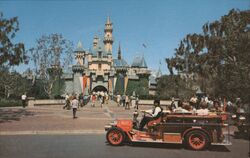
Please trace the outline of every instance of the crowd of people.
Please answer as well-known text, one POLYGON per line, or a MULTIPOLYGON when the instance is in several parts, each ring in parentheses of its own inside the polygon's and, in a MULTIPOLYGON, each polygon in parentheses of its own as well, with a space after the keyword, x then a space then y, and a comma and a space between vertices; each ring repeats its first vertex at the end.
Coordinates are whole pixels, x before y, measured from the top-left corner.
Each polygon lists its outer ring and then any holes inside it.
POLYGON ((198 114, 199 115, 206 115, 210 112, 225 112, 234 113, 241 105, 242 107, 242 102, 240 98, 236 98, 234 105, 231 101, 230 101, 225 98, 221 99, 222 98, 213 98, 205 95, 201 97, 199 97, 195 95, 194 95, 189 99, 191 100, 178 100, 177 106, 174 98, 172 98, 172 102, 170 106, 169 105, 168 110, 175 112, 193 112, 198 114))
POLYGON ((91 102, 91 106, 94 107, 96 106, 96 102, 100 101, 99 102, 101 108, 102 108, 104 104, 108 104, 110 98, 109 97, 108 93, 106 92, 99 91, 97 92, 93 92, 90 97, 91 102))
POLYGON ((125 110, 129 110, 131 106, 132 107, 136 109, 138 109, 139 103, 139 98, 138 94, 137 96, 121 95, 118 94, 116 97, 117 106, 119 107, 121 106, 125 108, 125 110))
MULTIPOLYGON (((172 98, 172 102, 171 105, 167 106, 167 110, 169 110, 172 112, 182 112, 180 113, 190 112, 195 113, 199 115, 206 115, 210 112, 224 112, 235 113, 237 109, 237 108, 241 107, 242 103, 241 99, 240 98, 236 98, 235 102, 233 103, 225 98, 221 99, 222 98, 213 98, 205 95, 201 96, 194 95, 188 100, 181 100, 175 101, 178 99, 172 98)), ((73 118, 77 118, 76 115, 76 111, 87 104, 90 100, 91 106, 92 107, 96 107, 94 106, 98 105, 102 108, 104 104, 108 104, 110 97, 107 92, 97 91, 99 92, 94 92, 90 95, 87 96, 82 94, 82 93, 78 95, 76 94, 71 94, 73 95, 66 94, 65 97, 65 105, 62 109, 73 109, 73 118)), ((124 95, 117 94, 113 99, 117 102, 117 106, 119 107, 123 107, 125 110, 129 110, 131 107, 137 109, 139 108, 139 97, 138 95, 134 96, 124 95)), ((26 100, 26 96, 22 95, 22 100, 25 100, 26 100)), ((23 105, 25 108, 24 101, 23 101, 23 105)))
MULTIPOLYGON (((217 114, 217 112, 223 112, 234 113, 238 110, 243 107, 243 106, 242 102, 240 98, 236 98, 234 105, 231 101, 227 101, 225 97, 222 101, 222 99, 213 99, 207 96, 198 97, 195 95, 188 100, 181 101, 183 100, 178 100, 177 105, 175 98, 172 98, 172 102, 168 107, 167 105, 167 110, 168 110, 173 113, 188 113, 200 115, 208 115, 211 113, 217 114)), ((163 110, 163 109, 160 105, 160 100, 155 99, 157 100, 154 100, 154 108, 150 110, 145 111, 144 113, 149 114, 146 116, 145 114, 141 121, 139 126, 139 130, 143 130, 144 127, 149 121, 158 119, 163 110)))
MULTIPOLYGON (((172 98, 172 102, 170 106, 167 106, 167 110, 169 110, 173 112, 195 112, 201 115, 205 115, 209 112, 228 112, 233 113, 238 108, 236 107, 241 105, 241 101, 240 98, 237 98, 234 104, 230 101, 225 99, 226 98, 220 99, 222 98, 213 98, 205 95, 201 97, 194 95, 188 100, 178 100, 178 102, 176 102, 176 98, 172 98)), ((65 104, 64 108, 70 109, 72 100, 75 98, 79 101, 78 102, 77 108, 83 107, 89 101, 91 102, 91 106, 94 107, 98 105, 102 108, 104 104, 108 104, 110 97, 107 92, 103 92, 102 91, 98 92, 94 92, 90 95, 88 96, 83 96, 83 94, 68 96, 70 95, 66 94, 65 99, 65 104)), ((114 99, 117 103, 118 108, 119 107, 124 107, 125 110, 129 110, 131 107, 137 109, 139 108, 139 97, 138 95, 134 96, 124 95, 117 94, 114 98, 114 99)))
POLYGON ((83 95, 82 93, 78 95, 79 94, 74 94, 70 95, 67 93, 66 92, 65 99, 65 104, 63 108, 64 109, 68 109, 68 110, 72 109, 73 111, 73 118, 77 118, 76 115, 77 108, 79 110, 80 108, 84 106, 90 101, 91 103, 91 107, 95 107, 98 101, 101 108, 102 108, 104 104, 108 104, 109 99, 109 95, 105 92, 99 91, 101 92, 94 92, 90 95, 83 95))

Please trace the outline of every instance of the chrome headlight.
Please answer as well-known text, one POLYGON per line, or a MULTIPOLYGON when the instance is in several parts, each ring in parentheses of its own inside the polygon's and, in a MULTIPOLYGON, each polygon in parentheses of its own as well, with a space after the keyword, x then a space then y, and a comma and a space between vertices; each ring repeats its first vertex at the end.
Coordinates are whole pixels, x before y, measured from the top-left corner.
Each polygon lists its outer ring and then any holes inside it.
POLYGON ((240 120, 244 120, 247 119, 243 116, 240 116, 239 118, 240 120))
POLYGON ((105 131, 107 131, 113 127, 117 125, 117 121, 114 121, 106 125, 105 126, 105 131))
POLYGON ((117 121, 114 121, 109 124, 113 126, 116 125, 117 125, 117 121))

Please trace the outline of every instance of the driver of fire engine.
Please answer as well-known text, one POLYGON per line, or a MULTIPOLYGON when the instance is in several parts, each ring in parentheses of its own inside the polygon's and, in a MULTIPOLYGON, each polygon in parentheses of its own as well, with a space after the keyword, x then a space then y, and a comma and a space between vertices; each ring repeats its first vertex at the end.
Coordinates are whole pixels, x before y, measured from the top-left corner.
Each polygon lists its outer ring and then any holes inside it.
POLYGON ((144 127, 149 121, 157 119, 160 117, 163 110, 161 106, 160 105, 160 100, 154 100, 154 108, 151 110, 145 111, 143 111, 149 115, 149 116, 144 115, 144 116, 141 121, 140 123, 139 130, 142 131, 144 127))

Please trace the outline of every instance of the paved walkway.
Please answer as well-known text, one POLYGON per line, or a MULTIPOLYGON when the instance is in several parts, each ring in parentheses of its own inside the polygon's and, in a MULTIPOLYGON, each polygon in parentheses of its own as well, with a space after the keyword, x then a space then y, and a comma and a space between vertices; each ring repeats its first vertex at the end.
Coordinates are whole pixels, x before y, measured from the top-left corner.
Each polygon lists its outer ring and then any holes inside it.
MULTIPOLYGON (((92 107, 88 104, 82 108, 77 111, 77 119, 72 119, 72 110, 64 110, 62 106, 45 105, 43 106, 36 106, 32 108, 10 107, 0 108, 0 135, 10 135, 47 134, 101 134, 105 133, 104 126, 110 122, 117 119, 132 119, 133 115, 134 107, 129 110, 125 110, 124 107, 117 107, 116 103, 110 100, 109 104, 106 104, 101 108, 99 104, 97 103, 96 107, 92 107)), ((145 110, 152 108, 149 106, 139 106, 140 110, 145 110)), ((231 132, 236 130, 234 128, 231 132)))
MULTIPOLYGON (((11 135, 38 134, 70 134, 93 133, 104 133, 104 126, 111 121, 120 118, 127 118, 131 119, 134 109, 126 110, 122 107, 117 107, 116 103, 110 100, 109 104, 106 104, 101 108, 99 104, 97 103, 96 107, 91 107, 89 104, 82 108, 77 111, 77 119, 72 119, 72 110, 63 110, 62 106, 50 106, 52 105, 44 106, 38 106, 31 108, 26 108, 24 109, 20 107, 4 108, 0 108, 0 135, 11 135)), ((142 109, 151 108, 147 106, 142 109)))

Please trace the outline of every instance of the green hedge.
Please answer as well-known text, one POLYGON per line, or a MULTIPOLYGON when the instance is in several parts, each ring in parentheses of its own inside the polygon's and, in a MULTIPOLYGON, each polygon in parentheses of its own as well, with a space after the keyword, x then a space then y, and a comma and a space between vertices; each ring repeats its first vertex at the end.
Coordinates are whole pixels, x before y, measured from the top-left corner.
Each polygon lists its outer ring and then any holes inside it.
POLYGON ((149 96, 148 80, 147 78, 141 78, 138 80, 129 80, 128 82, 126 94, 131 95, 133 94, 134 91, 136 95, 143 96, 149 96))
POLYGON ((120 95, 124 94, 124 77, 121 75, 119 75, 118 74, 116 83, 115 88, 115 94, 120 94, 120 95))
POLYGON ((22 106, 22 104, 21 100, 12 100, 4 99, 0 99, 0 107, 11 107, 18 106, 22 106))
POLYGON ((156 96, 150 95, 141 95, 140 94, 139 99, 146 100, 153 100, 157 98, 156 96))
POLYGON ((155 95, 141 95, 140 94, 139 99, 141 99, 145 100, 143 99, 148 100, 152 100, 156 99, 165 100, 169 100, 172 98, 163 96, 155 95))

